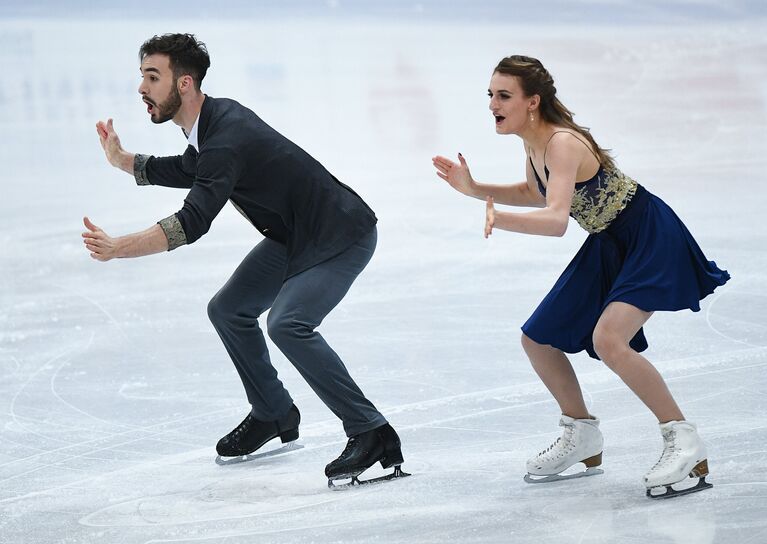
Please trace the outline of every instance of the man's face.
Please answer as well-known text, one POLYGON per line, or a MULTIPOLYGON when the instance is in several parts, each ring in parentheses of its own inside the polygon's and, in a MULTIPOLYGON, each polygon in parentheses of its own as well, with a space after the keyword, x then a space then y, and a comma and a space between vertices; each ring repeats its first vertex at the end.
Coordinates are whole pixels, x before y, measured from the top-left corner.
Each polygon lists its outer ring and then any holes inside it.
POLYGON ((143 101, 147 104, 147 110, 153 123, 163 123, 173 118, 180 109, 182 102, 177 86, 177 82, 170 67, 170 60, 167 55, 159 54, 145 56, 142 60, 140 69, 142 76, 142 81, 138 89, 143 101))

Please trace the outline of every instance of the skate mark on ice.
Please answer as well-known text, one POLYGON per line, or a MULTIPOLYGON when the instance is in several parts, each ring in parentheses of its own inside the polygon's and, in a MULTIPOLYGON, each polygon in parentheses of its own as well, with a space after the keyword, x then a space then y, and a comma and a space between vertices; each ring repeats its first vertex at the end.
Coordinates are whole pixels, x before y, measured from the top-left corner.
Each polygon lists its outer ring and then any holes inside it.
POLYGON ((767 529, 762 529, 750 537, 746 538, 746 540, 741 540, 741 544, 759 543, 763 543, 766 539, 761 538, 764 533, 767 532, 767 529))
MULTIPOLYGON (((52 364, 56 359, 75 351, 87 351, 93 343, 96 334, 92 332, 85 346, 81 348, 73 348, 48 361, 44 364, 31 376, 13 398, 10 407, 10 414, 13 418, 15 423, 22 429, 29 434, 38 436, 47 440, 67 444, 72 444, 72 441, 61 440, 52 436, 43 435, 34 431, 30 431, 24 424, 19 421, 21 417, 16 411, 16 404, 18 397, 22 394, 37 375, 44 370, 48 370, 52 364)), ((66 401, 56 392, 54 383, 58 374, 65 365, 71 361, 71 356, 67 356, 61 363, 52 376, 50 382, 50 390, 54 397, 67 406, 85 415, 97 420, 111 425, 126 428, 130 428, 123 425, 117 425, 112 422, 102 419, 87 413, 75 407, 66 401)), ((99 431, 105 434, 111 434, 107 431, 99 431)), ((31 418, 25 418, 34 421, 41 421, 31 418)), ((69 427, 71 430, 75 427, 69 427)))
POLYGON ((445 430, 466 432, 475 433, 479 432, 481 433, 498 434, 510 436, 522 436, 526 433, 521 432, 507 431, 503 430, 487 429, 479 429, 467 427, 460 427, 444 426, 436 424, 431 424, 427 426, 431 429, 441 429, 445 430))
POLYGON ((732 289, 725 289, 715 295, 711 302, 706 309, 705 317, 708 327, 716 334, 728 340, 755 348, 763 348, 764 346, 757 345, 749 342, 738 339, 724 333, 716 328, 711 321, 711 311, 715 304, 724 296, 732 291, 732 289))
POLYGON ((598 512, 596 515, 594 515, 590 523, 583 530, 577 544, 582 544, 587 537, 590 533, 591 529, 595 523, 603 518, 603 514, 598 512))
POLYGON ((15 356, 11 355, 9 357, 12 362, 14 363, 14 367, 11 371, 12 375, 16 375, 20 372, 21 368, 21 363, 15 356))
MULTIPOLYGON (((123 383, 116 394, 123 399, 133 401, 153 401, 158 400, 166 402, 169 402, 188 399, 188 395, 183 393, 171 394, 166 392, 152 395, 148 394, 144 395, 136 394, 132 394, 126 391, 139 389, 147 384, 123 383)), ((155 387, 169 386, 172 389, 173 384, 168 381, 164 382, 152 382, 155 387)))
MULTIPOLYGON (((75 406, 61 397, 56 388, 56 381, 60 372, 65 365, 71 362, 71 358, 63 361, 52 375, 50 381, 50 390, 53 396, 63 404, 76 412, 96 421, 100 422, 119 429, 136 430, 138 427, 134 425, 129 425, 117 423, 98 417, 75 406)), ((85 352, 92 344, 96 333, 92 332, 87 345, 83 349, 85 352)))
MULTIPOLYGON (((767 482, 763 481, 735 482, 729 482, 721 483, 717 481, 716 483, 716 487, 719 491, 722 488, 728 488, 732 487, 735 488, 746 487, 746 488, 762 486, 767 486, 767 482)), ((767 494, 767 489, 765 489, 763 494, 746 495, 738 494, 737 497, 740 498, 752 498, 763 499, 767 494)), ((766 526, 767 522, 764 522, 766 526)))
MULTIPOLYGON (((358 379, 362 382, 367 383, 380 383, 391 382, 404 384, 408 386, 420 385, 428 389, 440 390, 451 394, 453 390, 447 387, 423 381, 419 381, 408 379, 403 379, 388 377, 383 377, 360 375, 358 379)), ((358 322, 360 320, 354 320, 358 322)))
POLYGON ((16 405, 19 398, 36 377, 44 371, 51 369, 54 362, 59 359, 68 355, 74 349, 67 349, 62 352, 49 359, 38 368, 35 372, 30 375, 11 399, 9 406, 9 413, 14 422, 20 428, 30 435, 37 436, 46 440, 50 440, 54 442, 67 443, 66 441, 55 438, 51 438, 37 432, 29 429, 23 424, 19 420, 17 416, 16 405))
MULTIPOLYGON (((76 298, 84 300, 106 316, 109 321, 116 327, 118 331, 125 341, 129 340, 128 336, 120 322, 98 302, 89 296, 79 292, 68 286, 56 283, 50 284, 59 289, 60 292, 68 293, 76 298)), ((135 344, 131 348, 135 349, 135 344)))
MULTIPOLYGON (((229 480, 208 485, 201 489, 187 492, 169 493, 129 500, 98 509, 80 518, 78 522, 82 526, 103 528, 132 527, 178 526, 238 520, 245 520, 311 509, 327 504, 343 501, 358 500, 361 494, 375 492, 375 486, 364 486, 353 493, 333 493, 322 487, 304 483, 300 484, 301 489, 293 488, 286 494, 285 474, 276 476, 269 484, 259 483, 254 476, 249 480, 229 480)), ((204 536, 200 540, 220 539, 221 535, 204 536)), ((303 476, 294 474, 294 482, 303 476)), ((168 542, 178 541, 169 538, 168 542)), ((160 538, 157 542, 166 542, 160 538)))
MULTIPOLYGON (((218 411, 174 420, 123 432, 117 433, 111 438, 125 436, 132 433, 145 432, 145 435, 115 444, 102 447, 96 447, 76 455, 71 455, 57 462, 40 465, 31 470, 2 479, 0 483, 37 471, 49 468, 67 468, 60 466, 62 462, 85 458, 96 453, 104 451, 119 451, 118 448, 144 440, 153 440, 155 436, 166 433, 168 430, 162 429, 163 425, 171 425, 181 422, 187 422, 192 423, 222 412, 229 412, 231 409, 223 409, 218 411), (152 428, 162 428, 155 432, 149 432, 152 428)), ((3 463, 0 467, 38 458, 45 455, 64 452, 71 449, 102 442, 104 438, 98 438, 64 446, 3 463)), ((68 483, 15 497, 0 499, 0 503, 9 502, 29 496, 45 493, 50 490, 59 489, 89 481, 92 477, 84 480, 68 483)), ((100 477, 99 473, 92 478, 100 477)))
MULTIPOLYGON (((754 364, 748 364, 740 366, 708 371, 699 372, 692 374, 688 374, 681 376, 666 378, 666 381, 675 381, 698 377, 707 375, 725 373, 767 366, 767 361, 754 364)), ((760 358, 767 355, 767 348, 763 347, 759 347, 747 350, 738 350, 731 352, 727 352, 720 355, 725 356, 739 353, 744 354, 747 360, 760 358)))
MULTIPOLYGON (((96 431, 91 428, 79 426, 75 424, 69 424, 46 420, 35 417, 22 415, 17 413, 15 417, 32 425, 45 425, 49 427, 61 429, 62 431, 73 432, 77 432, 100 433, 106 436, 112 436, 116 433, 105 431, 96 431)), ((40 449, 40 448, 27 445, 4 438, 4 441, 8 440, 13 443, 24 445, 30 449, 40 449)), ((6 430, 16 430, 7 426, 12 424, 9 422, 6 426, 6 430)), ((1 414, 10 416, 12 414, 8 413, 1 414)))
MULTIPOLYGON (((86 478, 53 486, 40 490, 28 492, 17 496, 0 499, 0 504, 12 502, 83 484, 104 476, 101 472, 86 478)), ((141 428, 146 431, 166 425, 172 425, 180 422, 195 425, 201 420, 223 413, 232 413, 231 407, 212 412, 178 419, 141 428)), ((69 455, 65 461, 83 458, 96 452, 105 451, 116 451, 121 446, 148 439, 153 439, 155 435, 168 432, 165 430, 160 430, 154 433, 102 448, 96 448, 78 455, 69 455)), ((10 461, 1 466, 8 465, 37 458, 52 453, 57 453, 84 445, 101 441, 103 439, 94 439, 35 454, 24 458, 10 461)), ((132 465, 123 470, 138 470, 144 467, 168 462, 168 456, 132 465)), ((174 455, 173 458, 186 457, 191 453, 192 457, 201 457, 200 452, 208 452, 208 447, 174 455)), ((305 448, 305 451, 320 449, 340 444, 335 440, 305 448)), ((58 468, 60 463, 49 463, 25 472, 25 474, 48 468, 58 468)), ((127 435, 135 431, 127 431, 114 436, 127 435)), ((21 476, 17 474, 5 479, 9 480, 21 476)), ((308 426, 309 430, 315 426, 308 426)), ((324 423, 320 422, 320 426, 324 423)))
MULTIPOLYGON (((176 433, 181 432, 185 425, 195 425, 200 421, 225 412, 231 412, 230 408, 215 411, 154 424, 145 426, 138 426, 129 430, 110 434, 107 438, 116 438, 123 437, 132 433, 138 433, 143 432, 148 433, 144 436, 129 440, 110 447, 98 448, 91 451, 104 451, 132 443, 138 440, 147 439, 163 441, 157 438, 158 435, 170 432, 176 433), (171 426, 179 423, 184 425, 169 429, 163 428, 165 426, 171 426), (152 430, 160 428, 155 432, 152 430)), ((11 464, 27 460, 30 460, 49 453, 59 453, 69 449, 97 443, 102 441, 106 438, 97 438, 78 442, 62 447, 44 451, 40 453, 7 462, 0 465, 0 467, 11 464)))
POLYGON ((703 401, 709 400, 723 395, 729 395, 734 392, 741 391, 745 388, 738 386, 725 390, 719 391, 715 393, 700 396, 684 401, 685 405, 693 403, 697 403, 703 401))
MULTIPOLYGON (((174 538, 154 538, 143 542, 143 544, 165 544, 212 541, 216 544, 225 543, 227 539, 263 535, 270 535, 293 532, 312 531, 319 529, 330 528, 349 525, 349 520, 344 519, 339 521, 324 523, 314 523, 302 526, 291 526, 291 527, 257 531, 233 531, 203 536, 194 536, 174 538)), ((356 522, 375 521, 381 521, 378 517, 373 516, 355 517, 356 522)))

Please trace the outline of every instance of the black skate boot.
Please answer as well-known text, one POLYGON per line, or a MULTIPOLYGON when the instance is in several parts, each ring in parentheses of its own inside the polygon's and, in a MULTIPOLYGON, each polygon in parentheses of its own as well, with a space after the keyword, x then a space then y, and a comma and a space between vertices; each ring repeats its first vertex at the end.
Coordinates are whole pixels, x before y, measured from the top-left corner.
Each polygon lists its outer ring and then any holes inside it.
POLYGON ((399 437, 392 427, 387 423, 382 426, 349 438, 347 445, 339 457, 326 466, 325 473, 328 478, 328 488, 348 487, 391 479, 410 475, 400 470, 403 459, 399 437), (380 460, 382 468, 396 467, 392 474, 378 478, 360 481, 357 476, 380 460), (351 479, 349 483, 338 486, 334 484, 334 480, 351 479))
POLYGON ((250 413, 237 427, 218 442, 216 448, 218 454, 225 457, 244 456, 256 451, 269 441, 279 436, 283 443, 295 441, 299 435, 298 428, 300 421, 300 413, 296 406, 292 405, 288 413, 282 418, 276 421, 262 421, 257 419, 250 413))

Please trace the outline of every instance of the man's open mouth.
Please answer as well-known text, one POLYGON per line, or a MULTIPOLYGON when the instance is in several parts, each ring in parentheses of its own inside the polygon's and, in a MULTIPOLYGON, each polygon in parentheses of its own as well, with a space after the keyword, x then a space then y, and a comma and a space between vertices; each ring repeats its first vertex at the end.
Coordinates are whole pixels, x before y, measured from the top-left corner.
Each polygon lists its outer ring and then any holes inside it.
POLYGON ((495 119, 495 122, 498 123, 499 123, 506 119, 505 118, 504 116, 494 115, 495 119))

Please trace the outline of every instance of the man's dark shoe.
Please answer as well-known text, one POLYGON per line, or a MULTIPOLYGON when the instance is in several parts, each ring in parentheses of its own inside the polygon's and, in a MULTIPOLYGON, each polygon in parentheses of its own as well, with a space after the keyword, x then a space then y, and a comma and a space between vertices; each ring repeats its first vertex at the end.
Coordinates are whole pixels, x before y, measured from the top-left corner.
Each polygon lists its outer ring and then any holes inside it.
POLYGON ((256 451, 269 441, 279 436, 283 443, 295 441, 299 435, 298 428, 300 421, 300 413, 296 406, 292 405, 288 413, 282 418, 276 421, 260 421, 250 414, 233 430, 219 441, 216 447, 217 453, 221 456, 244 456, 256 451))
POLYGON ((407 475, 401 471, 400 466, 403 462, 400 439, 392 427, 388 423, 382 426, 349 438, 346 447, 339 457, 326 466, 325 473, 329 480, 329 487, 335 487, 332 480, 352 478, 350 485, 365 483, 358 480, 356 477, 379 460, 383 468, 395 467, 395 472, 391 475, 382 478, 378 478, 374 481, 407 475))

